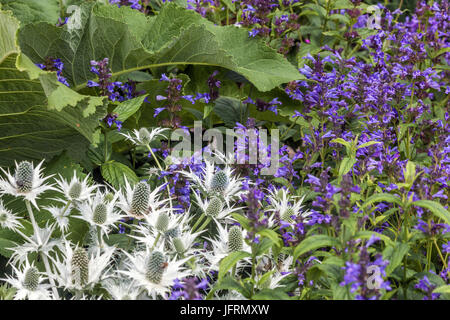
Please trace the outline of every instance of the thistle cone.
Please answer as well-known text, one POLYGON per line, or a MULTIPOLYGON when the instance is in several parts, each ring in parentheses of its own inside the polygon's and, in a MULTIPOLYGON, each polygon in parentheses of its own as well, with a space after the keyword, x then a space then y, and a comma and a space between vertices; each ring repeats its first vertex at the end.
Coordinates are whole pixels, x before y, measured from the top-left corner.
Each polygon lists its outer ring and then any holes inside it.
POLYGON ((22 192, 28 192, 32 190, 33 180, 33 175, 34 171, 33 167, 31 163, 27 161, 21 161, 17 167, 15 174, 15 178, 18 189, 22 192))
POLYGON ((150 255, 147 261, 146 266, 146 278, 150 281, 156 284, 158 284, 161 282, 162 278, 165 268, 165 258, 164 254, 158 251, 153 251, 150 255))
POLYGON ((37 268, 33 266, 27 269, 25 273, 23 285, 27 290, 33 291, 37 290, 39 282, 39 273, 37 268))
POLYGON ((238 226, 234 226, 230 228, 228 236, 228 248, 229 252, 233 252, 242 250, 243 246, 243 239, 242 232, 238 226))
POLYGON ((227 174, 223 171, 218 171, 213 177, 211 183, 211 190, 214 192, 222 193, 227 187, 229 183, 229 180, 227 174))
POLYGON ((87 253, 84 249, 80 247, 74 250, 71 262, 72 270, 72 275, 74 279, 76 284, 80 286, 83 286, 88 283, 89 273, 89 269, 88 267, 89 263, 89 259, 87 253))
POLYGON ((77 199, 80 197, 82 189, 82 187, 81 183, 77 182, 74 182, 72 186, 70 188, 68 194, 71 199, 77 199))
POLYGON ((95 207, 92 218, 94 223, 101 225, 105 223, 107 219, 107 208, 105 204, 101 203, 95 207))
POLYGON ((156 222, 155 226, 157 230, 163 233, 166 232, 169 224, 169 217, 167 213, 165 212, 161 213, 160 214, 156 222))
POLYGON ((143 216, 146 212, 148 208, 149 201, 150 195, 150 188, 148 184, 144 182, 139 182, 135 187, 132 198, 131 207, 132 210, 134 215, 139 216, 143 216))
POLYGON ((217 197, 213 197, 210 202, 208 206, 205 211, 206 216, 217 217, 222 210, 223 208, 223 204, 221 200, 217 197))

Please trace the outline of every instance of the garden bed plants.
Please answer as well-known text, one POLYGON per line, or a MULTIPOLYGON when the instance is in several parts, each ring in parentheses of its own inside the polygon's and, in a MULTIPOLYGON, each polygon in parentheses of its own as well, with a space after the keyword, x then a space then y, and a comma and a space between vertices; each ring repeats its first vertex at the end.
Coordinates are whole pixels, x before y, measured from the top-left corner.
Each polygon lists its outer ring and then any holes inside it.
POLYGON ((0 0, 0 299, 229 300, 445 300, 450 298, 450 214, 448 204, 450 176, 449 77, 449 1, 269 0, 91 0, 0 0))

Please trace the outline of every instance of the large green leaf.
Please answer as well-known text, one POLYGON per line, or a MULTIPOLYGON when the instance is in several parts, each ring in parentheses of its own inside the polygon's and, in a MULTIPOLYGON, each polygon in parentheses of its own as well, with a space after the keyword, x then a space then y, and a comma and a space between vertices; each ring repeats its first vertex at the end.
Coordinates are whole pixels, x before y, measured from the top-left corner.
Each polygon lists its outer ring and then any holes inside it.
POLYGON ((56 73, 43 71, 37 67, 25 56, 15 44, 15 37, 19 25, 18 21, 7 12, 0 12, 0 137, 0 165, 10 165, 14 160, 50 158, 66 149, 72 157, 79 158, 89 143, 94 141, 99 119, 104 116, 106 108, 104 99, 99 97, 91 97, 82 95, 74 91, 57 81, 56 73))
POLYGON ((267 91, 283 83, 301 78, 300 72, 282 56, 258 39, 249 39, 247 31, 233 26, 227 27, 216 26, 196 13, 172 4, 166 4, 157 16, 148 18, 138 11, 123 7, 86 4, 81 7, 79 29, 74 23, 62 28, 46 23, 30 24, 21 29, 19 40, 23 51, 37 64, 49 56, 61 58, 67 68, 68 81, 79 89, 84 87, 87 81, 95 76, 90 70, 90 61, 108 57, 114 75, 120 75, 138 70, 162 66, 190 64, 220 66, 242 74, 261 91, 267 91))
POLYGON ((1 5, 3 10, 11 10, 16 18, 20 21, 24 23, 28 23, 42 21, 48 22, 54 24, 58 21, 60 10, 59 4, 59 0, 0 0, 1 5))

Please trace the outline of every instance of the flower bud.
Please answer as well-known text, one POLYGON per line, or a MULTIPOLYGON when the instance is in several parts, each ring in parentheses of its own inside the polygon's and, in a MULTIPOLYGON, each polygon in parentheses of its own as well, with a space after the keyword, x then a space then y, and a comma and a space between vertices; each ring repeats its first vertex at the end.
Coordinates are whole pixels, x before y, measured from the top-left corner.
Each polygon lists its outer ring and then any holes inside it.
POLYGON ((185 251, 186 250, 182 241, 180 238, 174 238, 172 241, 173 245, 175 249, 178 254, 183 254, 185 251))

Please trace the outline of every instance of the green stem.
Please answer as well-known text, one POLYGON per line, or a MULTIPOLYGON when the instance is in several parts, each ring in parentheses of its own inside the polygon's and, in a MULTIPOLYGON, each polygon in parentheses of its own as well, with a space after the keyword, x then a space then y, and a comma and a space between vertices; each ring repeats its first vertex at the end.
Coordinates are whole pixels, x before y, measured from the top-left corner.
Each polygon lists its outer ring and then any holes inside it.
POLYGON ((31 206, 30 202, 27 200, 24 202, 26 203, 26 207, 30 217, 30 219, 32 223, 33 229, 39 243, 40 244, 42 243, 39 232, 39 228, 34 216, 31 206))
POLYGON ((433 239, 434 244, 442 261, 444 266, 444 269, 448 268, 447 267, 446 261, 443 256, 439 247, 436 241, 436 239, 433 239))
POLYGON ((152 247, 151 246, 151 251, 153 251, 153 250, 156 246, 160 238, 161 234, 159 231, 158 234, 152 247))
POLYGON ((255 288, 254 281, 256 273, 256 256, 254 248, 254 247, 253 243, 251 246, 252 256, 251 279, 252 280, 251 297, 252 295, 253 297, 255 288))
POLYGON ((61 215, 64 216, 64 215, 72 202, 72 200, 69 200, 63 210, 61 215))
POLYGON ((199 225, 203 220, 205 217, 206 216, 202 214, 197 220, 193 227, 192 226, 193 233, 199 225))
POLYGON ((407 263, 406 254, 403 260, 403 283, 404 299, 407 300, 407 263))
POLYGON ((428 242, 427 255, 427 266, 426 271, 429 271, 431 266, 431 262, 432 246, 432 242, 430 241, 428 242))
POLYGON ((289 130, 293 128, 293 126, 297 124, 297 121, 299 117, 298 116, 295 120, 286 130, 281 136, 279 140, 281 140, 282 141, 284 137, 289 131, 289 130))
POLYGON ((204 230, 206 226, 210 223, 211 219, 211 217, 208 217, 205 221, 195 232, 199 232, 204 230))
POLYGON ((99 226, 97 226, 97 234, 99 243, 99 247, 103 247, 103 240, 101 231, 101 227, 99 226))

